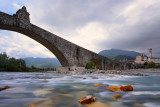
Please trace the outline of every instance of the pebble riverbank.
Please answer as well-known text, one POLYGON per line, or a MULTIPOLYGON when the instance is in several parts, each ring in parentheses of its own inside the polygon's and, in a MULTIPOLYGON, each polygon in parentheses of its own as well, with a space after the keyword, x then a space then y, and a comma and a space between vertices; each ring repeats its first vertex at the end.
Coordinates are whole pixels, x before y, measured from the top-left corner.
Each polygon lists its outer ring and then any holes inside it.
POLYGON ((160 74, 160 69, 129 69, 127 70, 91 70, 77 71, 62 71, 64 72, 56 71, 49 71, 47 72, 52 72, 58 74, 82 74, 80 75, 87 74, 116 74, 121 75, 136 76, 147 76, 149 74, 157 74, 155 73, 160 74))

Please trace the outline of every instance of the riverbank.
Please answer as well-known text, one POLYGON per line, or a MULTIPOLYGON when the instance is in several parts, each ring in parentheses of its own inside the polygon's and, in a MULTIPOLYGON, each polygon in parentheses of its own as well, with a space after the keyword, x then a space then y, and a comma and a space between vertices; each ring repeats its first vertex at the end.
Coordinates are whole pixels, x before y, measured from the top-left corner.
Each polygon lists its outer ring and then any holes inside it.
POLYGON ((87 74, 114 74, 121 75, 136 76, 146 76, 150 74, 160 74, 160 69, 130 69, 126 70, 90 70, 76 71, 71 70, 73 71, 46 71, 50 73, 61 74, 78 74, 82 75, 87 74))

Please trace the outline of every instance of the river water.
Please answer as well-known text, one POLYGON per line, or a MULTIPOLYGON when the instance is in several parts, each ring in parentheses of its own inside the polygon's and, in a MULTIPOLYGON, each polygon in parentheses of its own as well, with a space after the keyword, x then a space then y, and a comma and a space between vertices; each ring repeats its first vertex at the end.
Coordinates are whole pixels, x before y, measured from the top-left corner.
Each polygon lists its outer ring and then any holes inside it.
POLYGON ((0 107, 86 107, 77 101, 87 95, 91 95, 96 97, 96 103, 100 106, 93 106, 96 107, 132 107, 137 106, 152 107, 160 107, 160 74, 155 74, 148 76, 134 76, 114 75, 100 74, 74 75, 66 74, 68 75, 57 74, 51 73, 42 73, 38 72, 30 73, 7 72, 0 72, 0 88, 8 84, 11 88, 1 91, 0 92, 0 107), (115 86, 123 85, 127 85, 131 84, 135 90, 131 92, 112 92, 105 88, 107 87, 97 87, 93 86, 97 83, 101 83, 110 85, 115 86), (113 96, 118 93, 122 95, 122 98, 115 100, 114 101, 113 96))

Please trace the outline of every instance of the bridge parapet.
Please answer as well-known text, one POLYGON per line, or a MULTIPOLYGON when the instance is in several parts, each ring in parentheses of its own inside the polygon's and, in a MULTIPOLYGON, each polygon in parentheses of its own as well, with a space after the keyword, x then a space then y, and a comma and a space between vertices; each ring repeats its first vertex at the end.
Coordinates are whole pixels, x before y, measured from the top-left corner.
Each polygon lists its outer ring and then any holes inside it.
POLYGON ((30 25, 30 20, 29 15, 30 15, 27 11, 26 7, 24 6, 15 13, 17 14, 12 15, 17 18, 18 18, 18 21, 19 25, 23 28, 27 26, 28 27, 30 27, 31 23, 30 25))

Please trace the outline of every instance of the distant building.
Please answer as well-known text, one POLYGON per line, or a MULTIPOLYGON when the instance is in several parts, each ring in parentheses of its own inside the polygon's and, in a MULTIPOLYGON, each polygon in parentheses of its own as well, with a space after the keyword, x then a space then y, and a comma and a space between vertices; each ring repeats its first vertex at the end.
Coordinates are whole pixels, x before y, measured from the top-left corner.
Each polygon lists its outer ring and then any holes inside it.
POLYGON ((149 56, 147 57, 144 56, 144 54, 143 52, 141 56, 137 56, 135 62, 136 63, 140 64, 144 64, 146 62, 153 62, 157 65, 160 65, 160 58, 158 58, 152 57, 152 48, 150 48, 149 51, 149 56))

